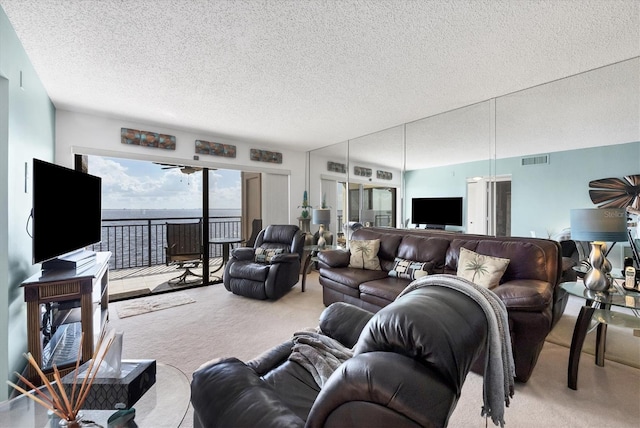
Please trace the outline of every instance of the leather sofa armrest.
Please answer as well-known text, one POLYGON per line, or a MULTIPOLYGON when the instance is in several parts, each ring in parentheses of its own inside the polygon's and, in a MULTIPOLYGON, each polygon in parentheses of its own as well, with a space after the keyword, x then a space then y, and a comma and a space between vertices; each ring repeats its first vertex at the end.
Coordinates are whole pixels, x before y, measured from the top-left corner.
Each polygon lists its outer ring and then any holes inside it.
POLYGON ((533 312, 542 311, 552 306, 553 302, 553 285, 545 281, 539 280, 528 280, 523 279, 519 280, 514 280, 506 282, 491 290, 499 296, 508 310, 529 311, 533 312))
POLYGON ((271 264, 282 263, 294 263, 300 260, 299 254, 295 253, 284 253, 282 254, 278 254, 273 257, 272 257, 270 262, 271 264))
POLYGON ((337 302, 332 304, 321 313, 320 318, 319 327, 324 334, 337 340, 347 347, 353 348, 365 326, 374 314, 356 306, 341 302, 337 302))
POLYGON ((255 371, 260 376, 262 376, 281 364, 286 361, 291 353, 293 345, 293 341, 289 340, 278 345, 264 352, 257 357, 246 363, 246 365, 255 371))
POLYGON ((232 250, 232 257, 241 260, 245 261, 249 260, 253 260, 255 253, 254 248, 246 247, 241 247, 232 250))
POLYGON ((327 267, 333 268, 346 267, 349 265, 350 259, 350 252, 342 250, 326 250, 318 252, 318 261, 321 265, 323 264, 327 267))
POLYGON ((303 427, 305 422, 286 406, 276 392, 266 383, 249 367, 236 358, 229 358, 215 361, 197 370, 193 375, 191 386, 191 400, 194 410, 194 427, 280 427, 284 426, 293 427, 303 427))
POLYGON ((427 427, 446 426, 458 396, 452 387, 445 382, 436 371, 417 362, 412 358, 391 352, 372 352, 358 355, 346 361, 328 379, 314 403, 307 419, 307 427, 338 427, 345 426, 345 421, 349 421, 349 426, 356 427, 387 426, 400 427, 427 427), (394 375, 389 375, 391 367, 394 375))

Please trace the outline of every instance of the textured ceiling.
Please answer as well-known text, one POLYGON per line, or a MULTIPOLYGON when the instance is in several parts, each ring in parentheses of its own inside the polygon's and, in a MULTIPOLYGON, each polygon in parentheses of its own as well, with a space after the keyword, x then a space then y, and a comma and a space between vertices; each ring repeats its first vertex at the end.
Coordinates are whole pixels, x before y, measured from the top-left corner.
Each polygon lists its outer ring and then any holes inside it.
POLYGON ((196 131, 224 139, 259 142, 268 146, 306 150, 324 146, 640 55, 640 4, 639 0, 513 1, 426 1, 379 0, 307 1, 263 0, 232 1, 130 0, 0 0, 3 7, 51 98, 57 108, 120 117, 196 131))

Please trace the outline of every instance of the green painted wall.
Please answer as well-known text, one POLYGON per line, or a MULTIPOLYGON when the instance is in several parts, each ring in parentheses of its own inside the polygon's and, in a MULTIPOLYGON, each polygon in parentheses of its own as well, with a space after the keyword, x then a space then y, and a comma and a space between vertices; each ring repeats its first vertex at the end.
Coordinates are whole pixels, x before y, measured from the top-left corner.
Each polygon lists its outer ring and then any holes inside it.
MULTIPOLYGON (((4 12, 0 7, 0 309, 0 382, 13 377, 13 371, 22 371, 26 360, 21 356, 26 350, 26 307, 20 285, 22 281, 38 270, 31 264, 31 239, 26 230, 31 207, 31 181, 25 178, 25 166, 29 177, 31 173, 31 164, 34 157, 53 162, 55 133, 55 109, 4 12)), ((8 398, 9 386, 0 388, 0 401, 8 398)))

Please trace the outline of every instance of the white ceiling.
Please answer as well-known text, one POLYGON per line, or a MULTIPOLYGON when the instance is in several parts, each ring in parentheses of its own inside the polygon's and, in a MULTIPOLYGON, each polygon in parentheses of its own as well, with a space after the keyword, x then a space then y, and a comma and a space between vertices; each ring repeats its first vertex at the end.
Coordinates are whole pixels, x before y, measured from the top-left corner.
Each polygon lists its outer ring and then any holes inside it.
POLYGON ((175 0, 0 0, 2 6, 56 107, 198 131, 222 139, 257 142, 276 148, 314 149, 592 69, 640 55, 640 0, 497 1, 311 0, 306 1, 264 0, 229 1, 175 0))

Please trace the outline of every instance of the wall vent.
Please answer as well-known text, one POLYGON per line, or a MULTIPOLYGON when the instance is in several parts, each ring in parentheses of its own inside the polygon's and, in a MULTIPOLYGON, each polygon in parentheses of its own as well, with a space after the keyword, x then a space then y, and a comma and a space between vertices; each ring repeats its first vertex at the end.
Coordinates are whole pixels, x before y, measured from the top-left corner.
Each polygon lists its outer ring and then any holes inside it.
POLYGON ((545 154, 543 155, 539 155, 521 158, 521 166, 526 166, 537 165, 548 164, 550 163, 549 154, 545 154))

